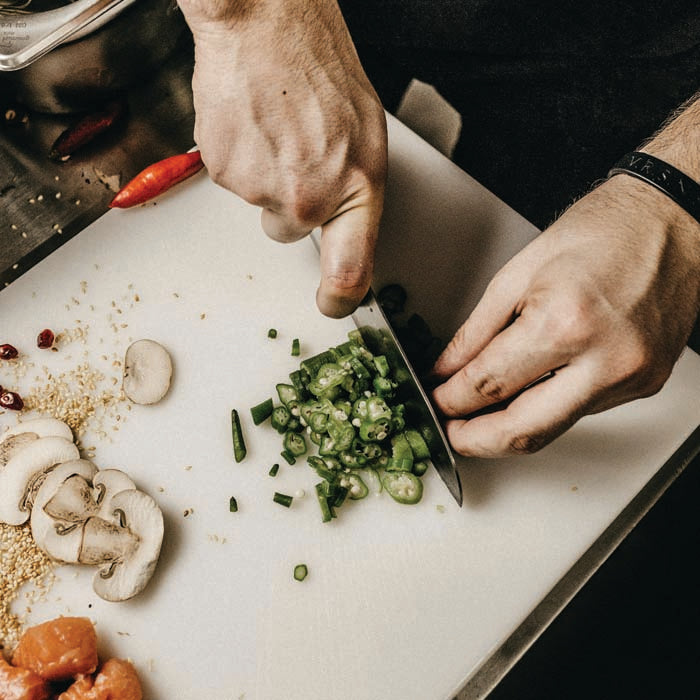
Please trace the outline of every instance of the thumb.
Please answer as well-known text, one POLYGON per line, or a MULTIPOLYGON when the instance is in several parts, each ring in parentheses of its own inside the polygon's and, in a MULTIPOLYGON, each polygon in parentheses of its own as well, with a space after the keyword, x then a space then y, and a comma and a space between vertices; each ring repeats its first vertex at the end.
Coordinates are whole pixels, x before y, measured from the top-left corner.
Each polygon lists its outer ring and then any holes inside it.
POLYGON ((352 313, 366 295, 371 283, 374 264, 374 254, 383 202, 383 192, 379 193, 375 192, 368 202, 362 202, 344 210, 322 226, 321 233, 321 251, 320 255, 321 277, 316 299, 318 308, 324 315, 335 318, 341 318, 352 313))

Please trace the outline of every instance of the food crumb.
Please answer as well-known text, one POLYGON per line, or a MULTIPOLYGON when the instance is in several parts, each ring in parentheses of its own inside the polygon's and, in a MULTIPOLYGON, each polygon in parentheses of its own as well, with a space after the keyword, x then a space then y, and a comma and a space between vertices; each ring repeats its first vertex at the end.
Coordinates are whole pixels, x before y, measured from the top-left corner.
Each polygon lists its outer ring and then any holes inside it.
POLYGON ((192 469, 192 465, 187 465, 183 467, 185 471, 190 471, 192 469))
POLYGON ((183 513, 183 517, 187 517, 192 514, 193 514, 194 510, 193 508, 186 508, 183 513))
POLYGON ((436 506, 436 510, 440 513, 445 513, 446 511, 445 505, 439 504, 437 505, 436 506))

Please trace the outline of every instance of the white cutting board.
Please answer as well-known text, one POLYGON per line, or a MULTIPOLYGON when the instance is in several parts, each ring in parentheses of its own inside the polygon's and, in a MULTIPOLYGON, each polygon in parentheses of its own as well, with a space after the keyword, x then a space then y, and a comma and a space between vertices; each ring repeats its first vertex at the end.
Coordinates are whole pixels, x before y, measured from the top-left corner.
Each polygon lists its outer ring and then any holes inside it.
MULTIPOLYGON (((113 353, 120 357, 131 338, 154 337, 170 349, 176 366, 172 390, 160 405, 124 411, 118 431, 107 428, 109 439, 86 436, 98 467, 121 467, 162 505, 166 526, 164 547, 156 574, 144 594, 124 604, 104 603, 92 593, 89 573, 65 566, 44 602, 32 606, 30 622, 64 614, 87 614, 97 622, 103 654, 128 656, 138 665, 148 700, 446 700, 494 653, 700 423, 700 357, 687 350, 661 394, 585 420, 551 446, 531 457, 459 463, 466 500, 459 510, 432 469, 425 477, 425 499, 416 507, 399 506, 384 494, 342 507, 336 521, 323 525, 313 491, 314 476, 305 465, 288 466, 279 456, 280 439, 269 426, 254 428, 247 409, 270 395, 298 362, 289 354, 292 337, 300 337, 303 357, 343 341, 352 321, 325 319, 314 308, 319 262, 310 240, 284 246, 267 240, 259 227, 259 211, 212 184, 203 172, 148 206, 108 213, 0 294, 1 341, 19 344, 31 360, 60 372, 86 359, 110 375, 113 353), (87 338, 51 354, 30 348, 39 328, 74 328, 76 319, 90 326, 87 338), (234 406, 240 410, 248 446, 247 460, 237 465, 232 458, 229 413, 234 406), (271 501, 274 490, 294 495, 301 488, 307 492, 287 510, 271 501), (311 572, 303 584, 292 580, 293 566, 304 561, 311 572), (266 473, 275 461, 282 465, 276 479, 266 473), (229 513, 229 496, 238 499, 239 513, 229 513), (270 326, 280 330, 276 341, 266 338, 270 326)), ((390 184, 376 282, 400 281, 409 289, 411 309, 422 313, 436 333, 448 338, 501 264, 536 233, 532 227, 394 119, 390 121, 390 184)), ((0 428, 14 422, 14 415, 0 415, 0 428)))

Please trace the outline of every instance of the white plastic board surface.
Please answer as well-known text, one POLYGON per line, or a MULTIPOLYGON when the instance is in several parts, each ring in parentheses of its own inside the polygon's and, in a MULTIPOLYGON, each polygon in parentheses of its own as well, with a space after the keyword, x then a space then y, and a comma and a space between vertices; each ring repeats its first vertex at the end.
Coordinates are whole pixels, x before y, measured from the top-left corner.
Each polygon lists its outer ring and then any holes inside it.
MULTIPOLYGON (((289 466, 280 457, 280 438, 268 425, 254 428, 247 408, 266 398, 298 363, 290 354, 291 338, 300 337, 303 358, 343 341, 353 323, 322 318, 313 303, 318 274, 318 257, 308 239, 286 247, 267 240, 259 226, 259 211, 215 186, 202 173, 148 206, 107 214, 0 293, 1 342, 15 342, 34 365, 20 382, 27 388, 45 364, 56 374, 85 361, 104 371, 108 385, 131 338, 154 337, 171 350, 176 370, 170 394, 157 406, 116 406, 83 440, 100 468, 121 467, 162 506, 167 527, 157 572, 144 594, 126 603, 105 603, 91 592, 91 571, 65 566, 43 602, 32 605, 30 623, 61 614, 87 615, 96 621, 103 655, 130 657, 137 664, 148 700, 447 700, 521 623, 700 423, 700 357, 687 350, 661 394, 584 420, 554 444, 534 456, 501 460, 459 462, 466 502, 459 510, 432 469, 426 476, 424 500, 416 507, 399 506, 384 494, 344 506, 334 522, 323 525, 312 488, 317 479, 304 464, 289 466), (77 339, 51 354, 32 347, 40 328, 72 328, 87 327, 84 343, 77 339), (241 465, 232 459, 229 415, 234 406, 241 412, 249 454, 241 465), (294 494, 305 491, 288 510, 271 501, 274 491, 294 494), (310 576, 302 583, 292 580, 293 565, 306 562, 310 576), (229 513, 229 496, 237 497, 239 512, 229 513), (277 478, 267 476, 274 461, 281 464, 277 478), (280 331, 276 340, 266 338, 270 326, 280 331)), ((390 182, 376 282, 401 281, 409 290, 411 308, 425 316, 437 334, 447 338, 478 298, 493 273, 536 232, 531 226, 397 122, 390 120, 390 182)), ((16 420, 7 412, 0 416, 0 429, 16 420)))

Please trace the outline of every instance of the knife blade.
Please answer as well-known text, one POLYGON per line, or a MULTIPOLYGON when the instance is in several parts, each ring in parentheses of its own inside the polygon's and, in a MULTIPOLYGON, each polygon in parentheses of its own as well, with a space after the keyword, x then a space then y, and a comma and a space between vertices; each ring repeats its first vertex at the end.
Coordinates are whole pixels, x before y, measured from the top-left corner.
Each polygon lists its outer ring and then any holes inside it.
MULTIPOLYGON (((422 433, 429 446, 433 465, 457 503, 461 508, 463 500, 462 488, 454 457, 430 400, 396 335, 371 288, 351 317, 371 350, 377 354, 385 354, 394 368, 404 379, 401 388, 403 400, 421 424, 422 433)), ((320 244, 317 230, 310 236, 318 253, 320 251, 320 244)))

